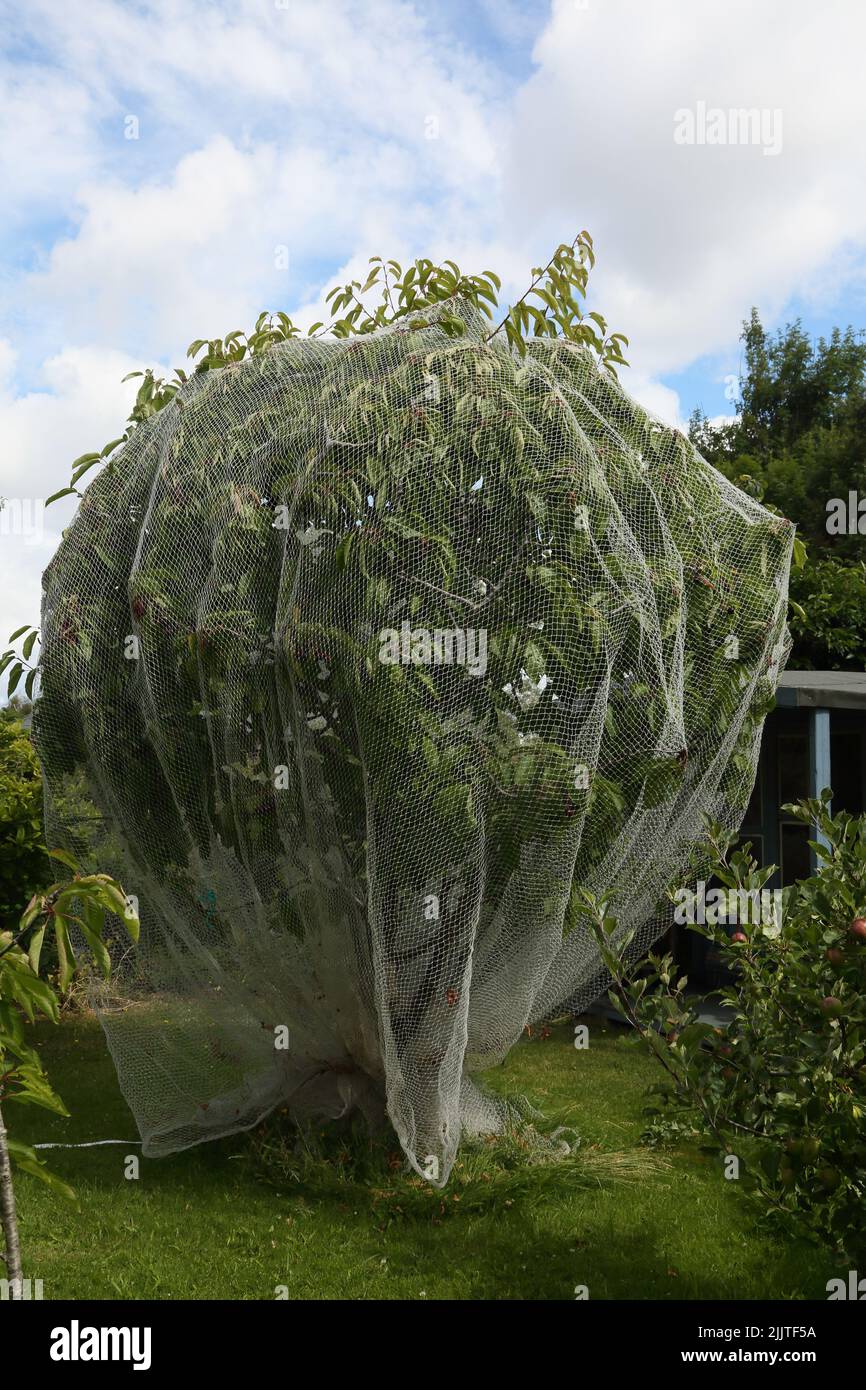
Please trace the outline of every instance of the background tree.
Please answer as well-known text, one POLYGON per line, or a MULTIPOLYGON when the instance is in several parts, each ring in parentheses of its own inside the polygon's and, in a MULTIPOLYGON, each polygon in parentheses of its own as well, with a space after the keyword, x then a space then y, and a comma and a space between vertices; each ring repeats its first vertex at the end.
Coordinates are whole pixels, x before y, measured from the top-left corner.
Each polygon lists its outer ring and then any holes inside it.
POLYGON ((48 865, 43 846, 42 815, 42 780, 38 762, 22 718, 26 717, 27 707, 16 701, 0 711, 0 930, 11 927, 18 918, 31 894, 48 881, 48 865))
POLYGON ((837 534, 827 532, 828 504, 835 497, 846 502, 851 491, 866 499, 866 345, 861 331, 834 329, 829 338, 809 339, 799 320, 770 335, 764 328, 755 308, 742 333, 744 366, 735 421, 720 427, 712 425, 699 408, 690 419, 690 438, 707 459, 729 478, 793 520, 810 551, 806 565, 792 574, 792 630, 795 644, 790 663, 794 668, 866 668, 866 515, 862 520, 862 532, 837 534))

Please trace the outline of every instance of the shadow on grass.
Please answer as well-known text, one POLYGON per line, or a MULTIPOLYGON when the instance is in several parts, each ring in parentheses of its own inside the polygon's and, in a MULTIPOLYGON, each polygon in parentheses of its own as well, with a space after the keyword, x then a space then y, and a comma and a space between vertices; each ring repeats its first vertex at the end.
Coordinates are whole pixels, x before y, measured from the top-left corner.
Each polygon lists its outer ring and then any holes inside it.
MULTIPOLYGON (((124 1162, 137 1146, 47 1151, 52 1168, 80 1192, 81 1211, 67 1215, 39 1184, 21 1179, 35 1255, 56 1288, 97 1287, 99 1297, 269 1298, 280 1281, 294 1298, 568 1300, 585 1284, 591 1299, 826 1298, 827 1261, 818 1251, 760 1236, 747 1203, 688 1152, 662 1156, 638 1147, 641 1093, 648 1076, 615 1039, 601 1036, 588 1058, 564 1041, 515 1049, 514 1063, 497 1080, 542 1096, 545 1111, 594 1135, 571 1155, 552 1156, 518 1136, 462 1146, 449 1184, 441 1191, 407 1170, 395 1138, 327 1125, 304 1135, 277 1114, 251 1132, 141 1164, 141 1182, 124 1181, 124 1162), (91 1249, 98 1268, 75 1263, 91 1249)), ((98 1024, 82 1017, 40 1037, 49 1073, 74 1110, 71 1120, 23 1106, 14 1115, 16 1138, 72 1143, 107 1137, 133 1139, 136 1129, 119 1090, 98 1024)))

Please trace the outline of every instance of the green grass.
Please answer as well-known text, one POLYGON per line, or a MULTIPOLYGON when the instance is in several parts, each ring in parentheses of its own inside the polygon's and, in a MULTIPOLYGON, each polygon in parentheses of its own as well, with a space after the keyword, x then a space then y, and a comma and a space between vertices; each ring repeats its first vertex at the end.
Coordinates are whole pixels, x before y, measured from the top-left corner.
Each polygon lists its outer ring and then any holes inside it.
MULTIPOLYGON (((279 1187, 260 1165, 263 1137, 240 1136, 159 1160, 142 1159, 139 1180, 124 1178, 125 1147, 49 1151, 46 1156, 56 1172, 78 1190, 79 1209, 24 1174, 16 1179, 26 1274, 43 1280, 45 1298, 272 1299, 281 1284, 292 1299, 572 1299, 576 1285, 587 1285, 591 1299, 826 1298, 825 1283, 835 1270, 821 1252, 796 1243, 784 1244, 757 1231, 754 1211, 740 1190, 699 1154, 674 1151, 660 1159, 639 1147, 643 1090, 655 1077, 654 1064, 626 1042, 621 1029, 594 1027, 589 1050, 575 1051, 568 1028, 556 1028, 548 1040, 522 1043, 487 1080, 493 1090, 526 1094, 554 1121, 574 1126, 583 1139, 576 1160, 539 1166, 516 1163, 514 1146, 475 1147, 460 1155, 451 1183, 441 1192, 405 1175, 374 1149, 358 1164, 311 1162, 279 1187)), ((6 1106, 11 1132, 20 1139, 69 1142, 137 1134, 120 1093, 100 1028, 87 1017, 75 1016, 56 1028, 40 1027, 48 1071, 73 1114, 69 1120, 31 1108, 6 1106)), ((279 1145, 279 1128, 270 1123, 267 1143, 279 1145)))

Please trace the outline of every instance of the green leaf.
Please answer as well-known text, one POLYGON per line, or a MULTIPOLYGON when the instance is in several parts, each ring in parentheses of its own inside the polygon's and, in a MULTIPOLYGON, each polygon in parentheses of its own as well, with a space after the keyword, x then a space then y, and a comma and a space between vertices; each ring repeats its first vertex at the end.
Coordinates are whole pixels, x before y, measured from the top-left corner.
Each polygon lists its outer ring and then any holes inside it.
MULTIPOLYGON (((75 919, 78 926, 85 938, 96 963, 105 979, 109 979, 111 968, 111 961, 109 952, 100 934, 103 926, 103 919, 96 909, 98 920, 96 925, 92 926, 80 918, 75 919)), ((94 912, 94 904, 85 902, 85 916, 91 917, 94 912)))
POLYGON ((32 1023, 37 1013, 42 1013, 53 1022, 58 1022, 58 1008, 56 995, 50 984, 33 973, 25 956, 20 967, 14 958, 11 965, 7 964, 4 973, 4 989, 9 997, 13 999, 32 1023))
POLYGON ((38 974, 42 947, 46 930, 45 923, 31 936, 28 948, 28 957, 31 968, 35 974, 38 974))
POLYGON ((100 455, 98 453, 73 471, 71 482, 74 484, 78 483, 83 476, 98 463, 102 461, 100 455))
POLYGON ((79 866, 74 857, 67 850, 55 848, 56 849, 47 849, 46 852, 50 857, 56 859, 64 864, 68 867, 76 874, 79 870, 79 866))
POLYGON ((53 1190, 73 1202, 77 1202, 77 1196, 74 1189, 53 1173, 39 1156, 35 1149, 16 1140, 7 1139, 8 1149, 17 1169, 39 1179, 53 1190))
POLYGON ((57 948, 59 968, 58 977, 61 990, 66 992, 73 977, 75 968, 75 957, 70 938, 66 920, 63 915, 55 911, 52 921, 57 948))
POLYGON ((655 763, 648 769, 643 788, 643 802, 646 807, 653 808, 673 798, 682 783, 683 775, 683 768, 675 758, 668 758, 655 763))
POLYGON ((335 560, 338 570, 344 570, 348 562, 353 542, 356 536, 356 530, 352 530, 342 539, 335 552, 335 560))

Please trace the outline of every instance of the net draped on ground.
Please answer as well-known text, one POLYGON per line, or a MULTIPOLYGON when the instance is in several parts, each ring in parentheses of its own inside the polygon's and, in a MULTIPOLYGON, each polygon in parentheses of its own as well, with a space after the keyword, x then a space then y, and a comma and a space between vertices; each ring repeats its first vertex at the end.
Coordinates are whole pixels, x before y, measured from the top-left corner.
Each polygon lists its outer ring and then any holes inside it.
POLYGON ((120 959, 102 1021, 147 1154, 163 1154, 250 1126, 277 1105, 299 1115, 388 1114, 411 1164, 434 1182, 446 1181, 461 1133, 497 1130, 506 1112, 470 1076, 502 1060, 527 1027, 596 998, 608 982, 573 889, 614 890, 622 931, 637 928, 632 951, 647 949, 671 920, 666 888, 686 870, 699 877, 704 816, 738 827, 754 782, 761 728, 787 654, 786 598, 793 529, 714 472, 682 435, 648 416, 577 344, 532 339, 522 360, 464 307, 465 335, 449 338, 428 311, 426 322, 342 340, 296 338, 227 368, 195 375, 92 482, 44 577, 41 678, 33 730, 45 777, 48 834, 88 867, 115 874, 138 902, 142 941, 120 959))

